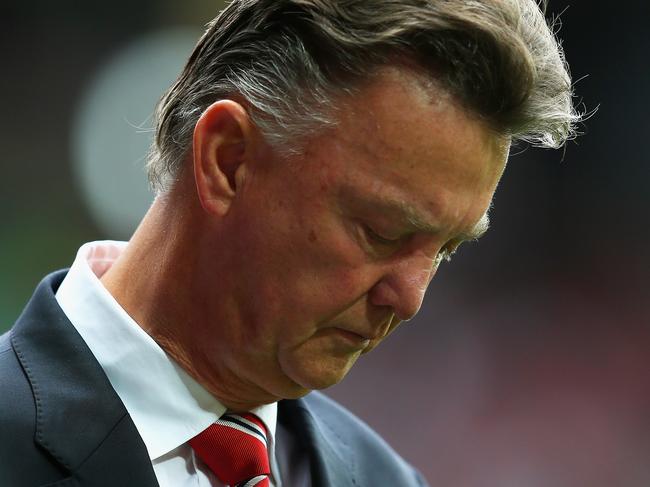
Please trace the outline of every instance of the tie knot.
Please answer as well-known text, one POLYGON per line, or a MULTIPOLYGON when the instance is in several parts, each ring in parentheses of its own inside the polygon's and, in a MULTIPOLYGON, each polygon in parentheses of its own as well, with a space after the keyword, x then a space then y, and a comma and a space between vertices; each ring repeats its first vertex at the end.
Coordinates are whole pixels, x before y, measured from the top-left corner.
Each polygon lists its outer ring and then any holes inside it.
POLYGON ((221 481, 230 486, 237 486, 241 485, 262 487, 269 485, 268 477, 270 473, 270 469, 267 448, 267 432, 263 422, 252 413, 236 414, 229 413, 224 415, 197 436, 190 440, 190 444, 199 458, 208 466, 221 481))

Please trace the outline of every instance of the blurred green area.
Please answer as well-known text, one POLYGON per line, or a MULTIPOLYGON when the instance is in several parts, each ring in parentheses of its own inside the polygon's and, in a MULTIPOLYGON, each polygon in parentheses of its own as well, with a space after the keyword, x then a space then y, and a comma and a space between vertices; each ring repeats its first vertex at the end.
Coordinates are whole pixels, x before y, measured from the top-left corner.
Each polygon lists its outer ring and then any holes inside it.
POLYGON ((80 100, 97 70, 119 50, 142 34, 168 27, 187 26, 201 30, 223 5, 223 1, 189 0, 181 5, 171 1, 143 1, 136 4, 122 0, 106 3, 71 1, 54 2, 38 1, 23 3, 1 3, 0 10, 4 26, 0 33, 0 102, 5 115, 0 120, 0 212, 0 332, 9 328, 18 316, 38 283, 48 272, 70 266, 79 246, 85 241, 125 237, 105 234, 93 219, 85 205, 72 163, 71 133, 74 114, 80 100))
POLYGON ((89 236, 89 232, 85 232, 72 222, 59 221, 55 218, 44 220, 41 215, 27 213, 23 215, 18 214, 19 222, 11 225, 12 232, 0 233, 2 249, 0 256, 0 268, 4 277, 0 282, 0 333, 9 328, 14 322, 40 280, 44 277, 44 273, 69 266, 74 258, 77 246, 89 236))

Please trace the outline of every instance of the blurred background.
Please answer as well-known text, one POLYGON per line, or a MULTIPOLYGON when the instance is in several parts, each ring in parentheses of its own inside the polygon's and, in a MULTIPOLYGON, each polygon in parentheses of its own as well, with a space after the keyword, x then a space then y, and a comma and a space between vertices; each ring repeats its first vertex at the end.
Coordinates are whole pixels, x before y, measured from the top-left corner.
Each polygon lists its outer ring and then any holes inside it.
MULTIPOLYGON (((361 416, 437 486, 470 487, 637 487, 650 485, 650 304, 647 279, 650 268, 650 174, 648 134, 650 128, 649 3, 630 0, 611 2, 550 0, 550 12, 563 14, 562 37, 580 101, 599 112, 583 126, 584 135, 560 152, 521 148, 512 158, 496 198, 491 231, 477 244, 469 244, 436 276, 419 316, 401 328, 376 351, 361 360, 346 380, 327 392, 361 416)), ((0 332, 10 327, 43 275, 71 263, 81 242, 100 239, 127 239, 151 201, 142 164, 151 135, 151 110, 163 90, 172 82, 206 23, 223 3, 203 0, 156 0, 96 2, 66 0, 0 1, 0 20, 0 332)))

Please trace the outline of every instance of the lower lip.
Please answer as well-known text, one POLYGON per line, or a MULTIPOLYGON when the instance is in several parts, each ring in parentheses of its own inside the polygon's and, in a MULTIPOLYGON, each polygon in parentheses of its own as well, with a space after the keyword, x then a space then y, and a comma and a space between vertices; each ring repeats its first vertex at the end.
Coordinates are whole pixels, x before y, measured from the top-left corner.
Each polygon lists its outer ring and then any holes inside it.
POLYGON ((367 338, 353 332, 338 328, 333 329, 338 333, 336 334, 346 341, 357 346, 362 347, 366 347, 370 343, 370 339, 367 338))

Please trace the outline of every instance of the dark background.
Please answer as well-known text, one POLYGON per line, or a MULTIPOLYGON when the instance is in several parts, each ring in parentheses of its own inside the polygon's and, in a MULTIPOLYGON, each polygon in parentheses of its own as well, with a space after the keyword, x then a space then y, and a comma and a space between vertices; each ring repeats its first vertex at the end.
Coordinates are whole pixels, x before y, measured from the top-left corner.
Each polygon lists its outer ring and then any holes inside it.
MULTIPOLYGON (((650 205, 648 122, 650 71, 648 60, 650 4, 638 1, 550 0, 550 11, 563 14, 560 32, 576 84, 577 97, 587 109, 600 108, 582 129, 585 134, 562 151, 527 149, 512 157, 496 198, 491 231, 477 244, 469 245, 437 274, 420 314, 371 355, 362 359, 346 380, 328 392, 364 418, 435 485, 461 487, 638 487, 650 485, 649 295, 646 282, 650 263, 648 212, 650 205)), ((38 1, 9 3, 1 0, 0 15, 0 331, 10 327, 43 274, 70 265, 80 244, 89 240, 127 238, 148 202, 141 163, 148 136, 146 114, 105 122, 119 127, 88 135, 83 127, 105 127, 92 120, 109 110, 119 113, 118 99, 141 100, 135 86, 145 86, 154 101, 170 78, 158 87, 147 70, 131 84, 128 78, 112 93, 101 74, 144 36, 188 26, 197 35, 222 2, 192 1, 38 1), (86 181, 102 169, 109 171, 95 178, 120 206, 110 219, 98 189, 86 181), (100 161, 99 169, 83 169, 83 160, 100 161), (137 178, 122 177, 124 164, 137 178), (138 179, 135 191, 126 180, 138 179)), ((168 73, 179 70, 179 60, 166 62, 168 73)))

